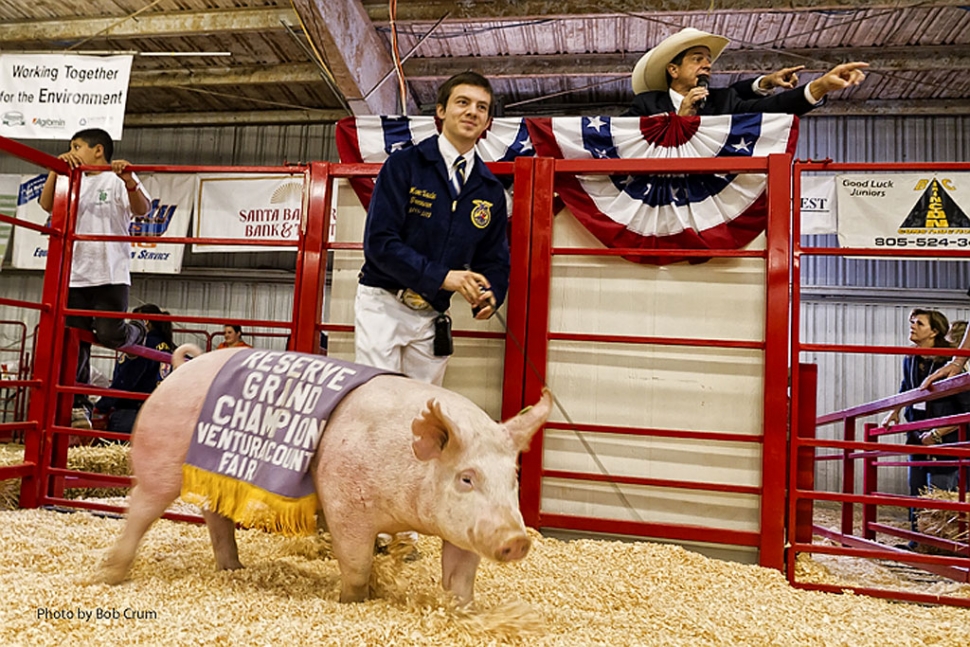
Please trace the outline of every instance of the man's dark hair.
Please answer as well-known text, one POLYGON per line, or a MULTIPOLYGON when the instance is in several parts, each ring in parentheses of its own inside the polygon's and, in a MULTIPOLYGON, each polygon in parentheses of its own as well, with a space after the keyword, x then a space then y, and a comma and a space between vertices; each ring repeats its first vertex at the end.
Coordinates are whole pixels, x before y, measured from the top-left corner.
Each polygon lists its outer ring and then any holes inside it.
POLYGON ((489 117, 493 115, 495 108, 494 92, 487 78, 477 72, 467 71, 455 75, 448 79, 439 87, 437 95, 436 104, 444 108, 446 107, 451 94, 454 88, 459 85, 469 85, 479 87, 485 89, 489 96, 489 117))
POLYGON ((694 47, 693 46, 680 52, 667 63, 666 63, 664 67, 667 86, 669 88, 673 80, 666 68, 667 65, 672 64, 679 66, 683 63, 683 59, 688 51, 694 47))
POLYGON ((113 155, 113 142, 110 136, 106 131, 96 128, 80 130, 72 137, 71 141, 78 139, 82 140, 92 148, 100 144, 103 148, 103 151, 106 161, 111 162, 113 155))
POLYGON ((233 329, 237 334, 242 334, 242 329, 240 325, 232 324, 225 324, 224 328, 225 327, 229 327, 233 329))

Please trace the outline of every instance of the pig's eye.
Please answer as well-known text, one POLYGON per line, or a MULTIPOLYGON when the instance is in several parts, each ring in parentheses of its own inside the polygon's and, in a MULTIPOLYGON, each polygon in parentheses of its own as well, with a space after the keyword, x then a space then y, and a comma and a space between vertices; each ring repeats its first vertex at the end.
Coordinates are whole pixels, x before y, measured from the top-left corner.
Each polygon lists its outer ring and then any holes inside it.
POLYGON ((475 474, 471 471, 465 471, 458 474, 457 483, 459 490, 468 491, 474 489, 475 479, 475 474))

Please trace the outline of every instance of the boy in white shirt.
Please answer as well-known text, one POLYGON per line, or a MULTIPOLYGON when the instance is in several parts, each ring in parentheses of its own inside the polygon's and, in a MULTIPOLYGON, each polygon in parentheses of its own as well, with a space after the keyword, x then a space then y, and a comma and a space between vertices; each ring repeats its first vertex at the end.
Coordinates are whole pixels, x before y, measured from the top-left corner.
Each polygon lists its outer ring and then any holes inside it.
MULTIPOLYGON (((112 173, 88 172, 82 178, 77 213, 76 234, 128 236, 132 214, 143 216, 151 210, 151 199, 135 175, 126 169, 130 162, 123 160, 113 160, 113 143, 109 134, 101 129, 86 129, 75 134, 72 138, 69 151, 58 156, 73 168, 81 166, 111 165, 112 173)), ((130 242, 76 241, 74 245, 67 308, 127 312, 130 284, 130 242)), ((144 325, 139 321, 126 322, 122 319, 82 317, 67 317, 67 326, 93 331, 99 343, 109 348, 141 343, 146 333, 144 325)), ((72 427, 91 429, 88 398, 79 395, 75 397, 72 427)), ((90 343, 81 342, 78 361, 77 383, 88 383, 90 372, 90 343)), ((51 170, 39 199, 40 206, 47 212, 52 212, 57 174, 51 170)))

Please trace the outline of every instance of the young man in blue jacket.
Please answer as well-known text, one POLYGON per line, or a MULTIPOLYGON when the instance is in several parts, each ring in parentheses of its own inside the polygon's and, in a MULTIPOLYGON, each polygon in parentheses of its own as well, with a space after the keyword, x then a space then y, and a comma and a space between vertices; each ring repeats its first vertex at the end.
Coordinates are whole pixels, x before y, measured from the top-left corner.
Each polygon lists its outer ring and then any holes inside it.
POLYGON ((504 300, 508 287, 509 261, 506 200, 503 187, 475 152, 475 144, 492 120, 493 92, 487 79, 472 71, 451 77, 439 88, 435 111, 441 122, 441 134, 390 155, 379 173, 368 212, 364 235, 364 259, 355 304, 356 362, 399 372, 418 380, 441 385, 450 352, 450 320, 447 314, 454 292, 466 300, 478 320, 492 316, 504 300))

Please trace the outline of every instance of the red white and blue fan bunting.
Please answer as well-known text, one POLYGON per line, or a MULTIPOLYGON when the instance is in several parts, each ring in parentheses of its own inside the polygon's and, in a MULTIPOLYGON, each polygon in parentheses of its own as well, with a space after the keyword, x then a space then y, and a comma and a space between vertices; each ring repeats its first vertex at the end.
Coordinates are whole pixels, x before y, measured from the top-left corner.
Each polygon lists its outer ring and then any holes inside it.
MULTIPOLYGON (((557 173, 555 190, 577 219, 607 247, 646 249, 737 249, 750 243, 765 227, 767 218, 766 177, 758 174, 594 176, 569 177, 557 173)), ((798 118, 780 114, 747 114, 682 118, 668 114, 646 117, 497 118, 476 147, 484 161, 510 161, 521 155, 538 155, 562 159, 611 159, 763 156, 774 153, 793 153, 797 138, 798 118)), ((437 133, 434 117, 349 117, 338 122, 337 139, 342 162, 381 162, 391 153, 437 133)), ((353 183, 364 205, 368 205, 373 182, 353 183)), ((677 259, 645 258, 632 260, 662 263, 677 259)))

